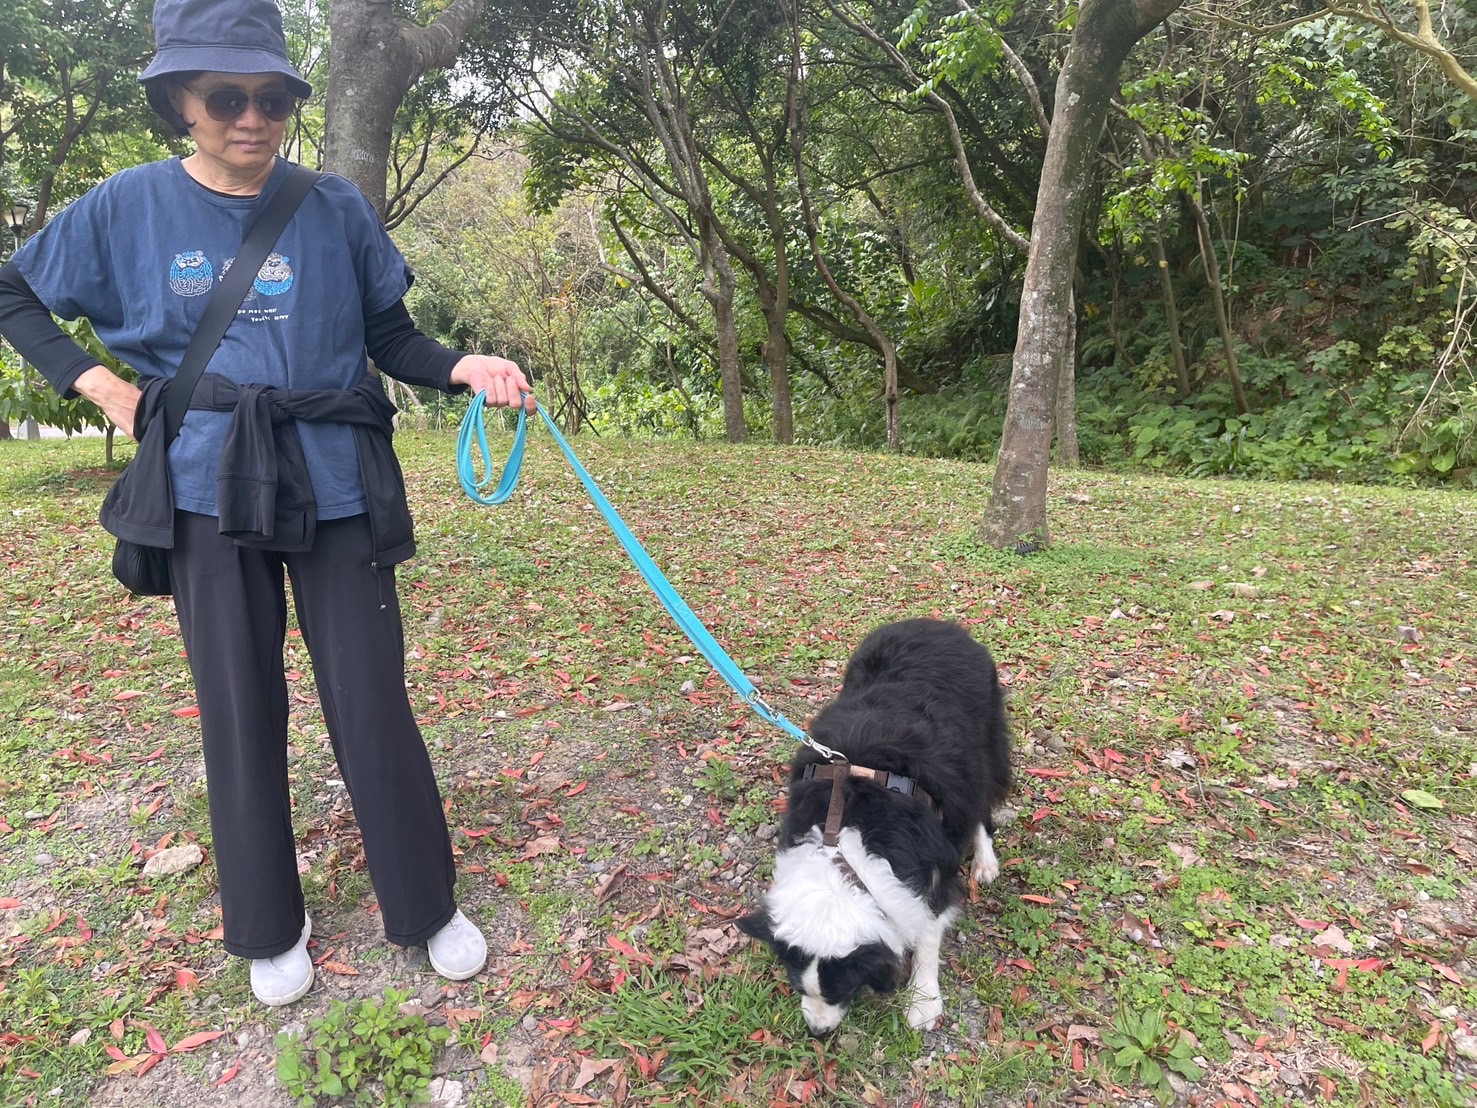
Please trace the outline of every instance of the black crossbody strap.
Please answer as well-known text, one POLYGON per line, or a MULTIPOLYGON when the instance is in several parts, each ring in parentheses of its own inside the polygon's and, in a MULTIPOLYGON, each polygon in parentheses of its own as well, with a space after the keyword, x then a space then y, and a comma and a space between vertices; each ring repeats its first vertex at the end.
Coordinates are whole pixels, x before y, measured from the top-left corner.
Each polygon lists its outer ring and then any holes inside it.
POLYGON ((165 394, 166 441, 171 443, 178 434, 198 380, 235 316, 260 268, 298 207, 321 174, 306 167, 295 165, 248 229, 241 247, 227 272, 213 293, 199 325, 165 394))

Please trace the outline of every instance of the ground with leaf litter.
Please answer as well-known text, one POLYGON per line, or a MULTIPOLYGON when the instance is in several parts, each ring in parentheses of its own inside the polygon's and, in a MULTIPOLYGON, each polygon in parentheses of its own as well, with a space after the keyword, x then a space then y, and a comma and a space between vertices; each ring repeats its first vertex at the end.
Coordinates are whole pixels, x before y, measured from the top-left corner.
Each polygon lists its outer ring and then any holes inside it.
POLYGON ((989 483, 980 466, 803 450, 583 441, 580 455, 684 597, 776 707, 800 722, 836 690, 846 655, 868 629, 888 619, 925 614, 962 621, 993 650, 1009 687, 1019 782, 1000 839, 1003 877, 970 897, 944 952, 945 1021, 936 1033, 911 1033, 896 999, 868 998, 828 1044, 811 1041, 774 965, 737 935, 732 920, 763 892, 791 741, 740 706, 664 615, 559 457, 535 437, 517 497, 501 509, 475 508, 456 491, 448 435, 400 437, 422 551, 401 573, 411 695, 441 778, 461 872, 460 903, 489 933, 489 969, 461 986, 439 981, 420 952, 384 944, 349 803, 333 764, 301 638, 289 636, 293 789, 319 984, 285 1012, 253 1003, 244 964, 222 953, 192 687, 167 601, 129 599, 106 576, 107 540, 92 521, 108 481, 96 442, 0 444, 5 615, 0 650, 0 1104, 289 1105, 275 1074, 278 1031, 308 1034, 333 1001, 407 993, 406 1010, 452 1030, 429 1091, 446 1108, 511 1104, 1222 1105, 1475 1103, 1477 934, 1477 651, 1472 622, 1477 507, 1468 494, 1058 474, 1050 507, 1056 548, 1023 560, 980 549, 969 537, 989 483), (180 873, 151 870, 178 855, 180 873))

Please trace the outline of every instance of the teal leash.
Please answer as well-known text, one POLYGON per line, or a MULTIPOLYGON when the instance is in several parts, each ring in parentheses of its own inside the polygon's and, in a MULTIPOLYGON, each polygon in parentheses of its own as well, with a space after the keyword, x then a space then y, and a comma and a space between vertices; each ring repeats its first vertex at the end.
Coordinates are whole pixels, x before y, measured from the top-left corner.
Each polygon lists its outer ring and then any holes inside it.
MULTIPOLYGON (((548 413, 541 406, 536 409, 574 471, 651 590, 701 654, 755 713, 831 761, 845 760, 842 755, 821 744, 764 701, 758 690, 682 599, 586 471, 548 413)), ((460 426, 457 449, 458 480, 467 496, 480 505, 498 505, 509 499, 517 485, 523 463, 527 421, 526 409, 520 406, 513 445, 499 480, 490 495, 483 490, 493 482, 494 470, 486 436, 484 392, 474 395, 460 426), (478 480, 473 453, 475 446, 484 476, 478 480)))

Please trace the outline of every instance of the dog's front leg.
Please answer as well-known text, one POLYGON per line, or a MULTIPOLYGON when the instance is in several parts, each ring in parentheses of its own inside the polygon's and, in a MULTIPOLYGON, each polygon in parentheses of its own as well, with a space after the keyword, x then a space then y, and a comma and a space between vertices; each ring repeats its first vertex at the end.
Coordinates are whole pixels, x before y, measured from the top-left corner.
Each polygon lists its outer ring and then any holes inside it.
POLYGON ((920 935, 913 953, 913 969, 909 984, 910 1003, 907 1014, 909 1026, 919 1031, 936 1029, 944 1012, 938 977, 938 971, 941 942, 947 926, 948 916, 941 916, 931 921, 920 935))

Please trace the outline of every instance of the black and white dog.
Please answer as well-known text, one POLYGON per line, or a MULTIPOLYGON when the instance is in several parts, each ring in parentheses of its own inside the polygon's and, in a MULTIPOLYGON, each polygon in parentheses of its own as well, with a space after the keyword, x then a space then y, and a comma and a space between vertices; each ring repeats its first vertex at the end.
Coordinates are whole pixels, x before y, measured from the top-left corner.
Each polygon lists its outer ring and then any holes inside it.
POLYGON ((764 908, 737 921, 742 932, 768 943, 786 968, 811 1033, 822 1038, 836 1029, 863 986, 886 994, 897 988, 907 956, 912 954, 908 1023, 918 1030, 935 1028, 944 1010, 937 977, 941 941, 963 898, 960 865, 966 848, 973 846, 972 875, 982 883, 999 876, 991 811, 1010 789, 1011 773, 1006 715, 993 661, 988 651, 957 624, 916 618, 883 626, 867 636, 848 661, 840 694, 813 719, 811 737, 846 757, 838 774, 817 751, 803 745, 792 762, 789 794, 772 881, 764 908), (839 792, 839 814, 832 802, 833 788, 839 792))

